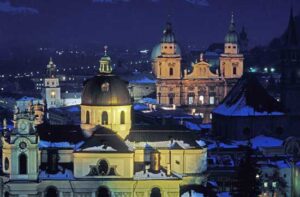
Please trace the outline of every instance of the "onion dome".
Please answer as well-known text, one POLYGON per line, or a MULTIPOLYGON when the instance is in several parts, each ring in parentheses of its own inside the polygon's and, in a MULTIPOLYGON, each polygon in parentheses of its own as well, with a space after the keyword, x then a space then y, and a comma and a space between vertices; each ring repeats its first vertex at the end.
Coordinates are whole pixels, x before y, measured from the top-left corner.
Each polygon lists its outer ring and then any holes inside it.
POLYGON ((226 34, 225 39, 225 43, 229 43, 236 44, 238 43, 238 32, 237 34, 234 20, 234 15, 232 14, 231 20, 228 33, 226 34))

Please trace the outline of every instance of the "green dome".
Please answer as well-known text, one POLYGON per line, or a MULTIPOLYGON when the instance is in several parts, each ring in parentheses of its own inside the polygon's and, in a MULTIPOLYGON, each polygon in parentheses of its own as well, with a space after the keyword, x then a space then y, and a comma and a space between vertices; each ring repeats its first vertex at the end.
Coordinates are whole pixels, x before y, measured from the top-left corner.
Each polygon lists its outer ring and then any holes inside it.
POLYGON ((225 37, 225 43, 230 43, 237 44, 238 42, 238 36, 237 32, 233 31, 235 32, 228 32, 226 36, 225 37))

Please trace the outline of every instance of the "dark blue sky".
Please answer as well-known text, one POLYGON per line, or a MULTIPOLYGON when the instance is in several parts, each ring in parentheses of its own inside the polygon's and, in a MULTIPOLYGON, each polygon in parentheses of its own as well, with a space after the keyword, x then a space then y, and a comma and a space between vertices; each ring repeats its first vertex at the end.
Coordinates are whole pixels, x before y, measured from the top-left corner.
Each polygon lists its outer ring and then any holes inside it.
MULTIPOLYGON (((291 4, 289 0, 93 0, 12 0, 8 1, 0 1, 0 48, 6 48, 22 46, 51 46, 56 47, 75 46, 84 47, 88 45, 99 45, 108 44, 115 47, 141 48, 154 46, 160 39, 168 14, 170 14, 178 41, 183 44, 192 44, 199 48, 203 48, 214 42, 222 42, 228 27, 231 11, 235 13, 236 22, 239 29, 244 25, 249 35, 251 45, 265 45, 272 39, 281 35, 286 28, 291 4)), ((293 4, 295 14, 300 13, 300 1, 296 0, 293 4)))

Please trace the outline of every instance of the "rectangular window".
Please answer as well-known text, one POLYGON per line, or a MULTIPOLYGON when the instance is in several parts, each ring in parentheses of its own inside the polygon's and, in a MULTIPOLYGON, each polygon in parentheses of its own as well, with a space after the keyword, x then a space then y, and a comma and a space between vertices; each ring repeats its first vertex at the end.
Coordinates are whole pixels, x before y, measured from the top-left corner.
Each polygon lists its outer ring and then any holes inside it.
POLYGON ((210 106, 211 105, 215 104, 215 100, 214 96, 210 96, 209 101, 210 106))
POLYGON ((191 105, 192 105, 194 101, 194 97, 193 96, 189 96, 188 99, 188 104, 191 105))
POLYGON ((199 102, 201 105, 204 104, 204 97, 205 96, 201 95, 199 97, 199 102))

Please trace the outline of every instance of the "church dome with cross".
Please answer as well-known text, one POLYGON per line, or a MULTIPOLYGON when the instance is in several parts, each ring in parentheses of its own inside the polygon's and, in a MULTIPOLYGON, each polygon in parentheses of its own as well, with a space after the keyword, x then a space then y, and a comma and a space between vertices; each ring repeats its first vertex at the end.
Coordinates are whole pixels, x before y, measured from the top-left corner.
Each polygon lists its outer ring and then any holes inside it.
POLYGON ((129 132, 129 128, 131 127, 131 100, 127 86, 127 83, 112 73, 111 58, 107 54, 107 46, 105 48, 104 56, 100 60, 99 74, 84 82, 84 87, 82 93, 81 113, 81 117, 82 127, 88 129, 93 128, 98 125, 104 126, 116 131, 121 132, 126 130, 125 133, 129 132), (122 126, 119 128, 120 124, 122 126))
POLYGON ((111 58, 107 54, 107 47, 105 47, 105 52, 104 56, 100 60, 100 65, 99 69, 100 73, 92 78, 85 81, 83 90, 82 95, 82 105, 97 106, 112 106, 131 105, 131 99, 127 87, 127 83, 119 78, 118 76, 112 74, 111 58))

